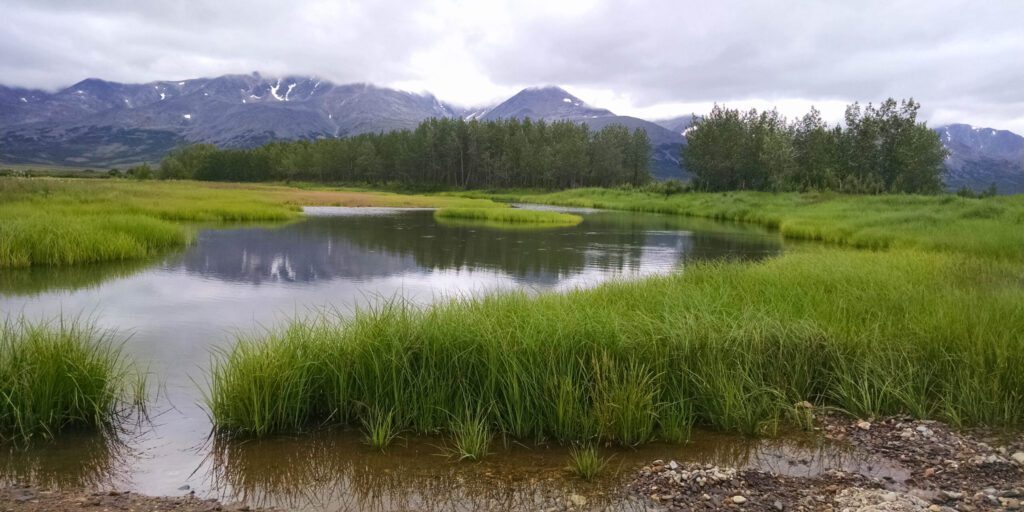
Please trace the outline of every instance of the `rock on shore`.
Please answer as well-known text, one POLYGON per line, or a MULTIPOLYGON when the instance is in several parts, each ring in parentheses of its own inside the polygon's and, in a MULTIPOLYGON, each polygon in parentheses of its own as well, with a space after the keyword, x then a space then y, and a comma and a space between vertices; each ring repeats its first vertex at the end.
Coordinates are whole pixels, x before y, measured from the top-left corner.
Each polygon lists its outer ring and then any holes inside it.
POLYGON ((888 464, 905 469, 909 477, 901 481, 848 472, 835 468, 807 477, 785 476, 750 468, 733 468, 658 460, 640 470, 630 485, 631 492, 655 508, 669 510, 709 510, 882 512, 1024 510, 1024 436, 1011 437, 987 431, 959 431, 939 422, 914 420, 906 417, 894 417, 877 420, 852 420, 843 417, 823 415, 817 419, 820 431, 828 438, 862 453, 880 457, 888 464))

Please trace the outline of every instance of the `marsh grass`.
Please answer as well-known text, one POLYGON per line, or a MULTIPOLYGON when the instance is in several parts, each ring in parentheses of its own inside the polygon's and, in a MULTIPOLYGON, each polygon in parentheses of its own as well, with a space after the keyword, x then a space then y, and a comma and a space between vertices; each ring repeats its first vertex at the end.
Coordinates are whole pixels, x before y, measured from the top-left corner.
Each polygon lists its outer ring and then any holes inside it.
POLYGON ((393 441, 400 433, 397 418, 394 410, 385 411, 377 408, 369 410, 362 420, 367 444, 375 449, 383 452, 393 441))
POLYGON ((572 226, 582 222, 582 217, 572 214, 550 211, 546 211, 511 208, 442 208, 435 211, 434 215, 435 219, 444 220, 454 219, 458 220, 487 222, 492 224, 522 224, 560 226, 572 226))
POLYGON ((417 196, 358 190, 306 190, 280 186, 185 182, 0 177, 0 267, 60 266, 101 262, 146 259, 189 244, 198 226, 215 226, 225 223, 248 222, 278 222, 300 218, 302 206, 331 205, 362 206, 501 206, 487 200, 440 196, 417 196))
POLYGON ((299 320, 282 330, 274 330, 239 344, 215 360, 209 403, 215 425, 221 431, 241 436, 299 431, 324 424, 359 425, 368 410, 397 411, 403 431, 432 435, 448 433, 469 440, 474 429, 523 440, 633 445, 653 439, 684 441, 693 425, 752 435, 771 435, 787 427, 807 427, 793 409, 802 400, 860 415, 904 413, 967 425, 1024 426, 1024 338, 1024 294, 1019 267, 1009 262, 950 253, 901 250, 882 252, 807 247, 764 262, 706 262, 689 265, 684 273, 555 294, 506 293, 474 299, 457 299, 421 309, 399 301, 386 301, 346 319, 327 317, 299 320), (470 410, 475 421, 445 412, 470 410))
POLYGON ((588 481, 592 480, 600 474, 605 468, 609 462, 609 458, 602 458, 599 453, 596 447, 591 445, 583 447, 571 447, 569 453, 569 462, 568 469, 584 480, 588 481))
POLYGON ((460 460, 479 461, 490 453, 490 446, 493 436, 485 418, 478 414, 466 414, 454 419, 449 427, 452 435, 451 444, 452 454, 460 460))
POLYGON ((512 191, 500 192, 467 192, 458 194, 465 197, 489 198, 501 201, 539 203, 566 206, 650 212, 759 224, 777 230, 788 238, 810 240, 865 249, 919 249, 966 253, 982 256, 1021 260, 1024 244, 1024 195, 1000 196, 983 199, 974 199, 948 195, 925 196, 907 195, 854 196, 831 193, 778 193, 756 192, 694 193, 665 195, 626 189, 585 188, 553 192, 512 191))
POLYGON ((50 439, 67 429, 74 429, 107 433, 119 428, 122 420, 145 411, 146 390, 144 377, 134 370, 123 355, 112 333, 100 330, 92 324, 81 320, 56 319, 51 321, 35 323, 24 320, 7 320, 0 324, 0 440, 21 444, 50 439))
POLYGON ((193 236, 193 230, 184 223, 208 223, 240 221, 279 221, 294 218, 300 214, 297 208, 277 203, 253 191, 218 189, 179 183, 146 183, 115 180, 35 179, 2 178, 0 185, 0 267, 56 266, 149 258, 187 244, 193 236))

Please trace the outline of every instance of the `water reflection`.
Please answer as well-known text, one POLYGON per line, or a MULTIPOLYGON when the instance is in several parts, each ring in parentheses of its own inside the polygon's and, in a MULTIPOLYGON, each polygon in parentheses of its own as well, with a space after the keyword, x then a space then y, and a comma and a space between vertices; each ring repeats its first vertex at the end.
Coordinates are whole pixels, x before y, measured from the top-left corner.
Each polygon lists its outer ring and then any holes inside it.
POLYGON ((0 456, 0 483, 31 482, 37 486, 50 489, 79 488, 104 488, 125 482, 124 469, 128 454, 128 447, 117 438, 105 435, 67 432, 52 441, 29 447, 3 446, 4 451, 0 456))
POLYGON ((470 268, 499 270, 521 282, 543 284, 592 268, 616 272, 637 270, 645 266, 666 270, 683 260, 724 257, 755 258, 778 252, 779 241, 760 233, 743 236, 733 233, 683 231, 680 221, 670 217, 621 214, 593 214, 577 227, 536 230, 504 230, 464 224, 448 225, 435 223, 430 212, 406 212, 396 215, 362 215, 347 217, 311 217, 307 221, 278 229, 245 229, 202 233, 194 250, 187 252, 180 264, 190 272, 223 280, 258 284, 266 282, 301 283, 338 279, 361 280, 413 272, 470 268))
MULTIPOLYGON (((223 493, 267 503, 341 503, 354 509, 475 508, 464 504, 497 503, 490 508, 531 508, 581 484, 564 478, 565 454, 554 450, 517 450, 476 465, 452 464, 437 455, 439 448, 420 443, 384 456, 370 452, 355 438, 331 437, 215 446, 213 450, 200 450, 211 428, 201 397, 212 350, 229 347, 238 331, 280 324, 317 307, 345 311, 380 296, 400 296, 420 304, 441 296, 504 289, 552 290, 592 284, 607 279, 668 272, 693 260, 716 258, 764 258, 781 250, 779 237, 759 229, 677 217, 613 212, 583 213, 585 221, 576 227, 525 231, 436 224, 430 211, 333 211, 343 216, 313 217, 287 225, 202 230, 189 248, 156 261, 76 267, 0 271, 0 313, 39 318, 81 314, 94 315, 99 326, 130 335, 124 350, 162 389, 154 410, 165 411, 143 436, 129 440, 132 457, 96 441, 68 437, 45 449, 6 454, 0 469, 5 478, 26 478, 47 485, 95 486, 113 480, 126 482, 126 488, 153 495, 170 495, 186 484, 201 494, 223 493)), ((615 459, 625 465, 640 461, 625 453, 615 459)), ((660 459, 670 451, 633 453, 660 459)), ((743 444, 730 437, 730 451, 743 444)), ((588 491, 598 501, 600 486, 588 491)))
POLYGON ((12 269, 0 273, 0 293, 13 296, 38 294, 58 290, 70 291, 94 287, 108 281, 128 277, 148 269, 152 271, 177 271, 230 283, 263 284, 308 284, 336 280, 363 282, 376 278, 440 270, 494 270, 522 284, 551 285, 564 278, 595 270, 599 273, 664 272, 684 261, 724 257, 758 258, 778 252, 780 241, 759 229, 670 216, 606 212, 590 213, 579 226, 552 229, 506 230, 471 224, 438 224, 430 211, 401 211, 374 210, 371 214, 312 216, 303 221, 278 227, 248 227, 202 230, 193 245, 181 254, 154 260, 68 267, 12 269))
POLYGON ((22 269, 3 269, 0 273, 0 295, 31 296, 53 291, 62 291, 85 290, 96 287, 106 282, 131 276, 145 269, 161 264, 164 259, 143 259, 138 260, 58 267, 34 267, 22 269))
POLYGON ((619 492, 640 466, 658 458, 745 468, 754 468, 792 476, 814 476, 833 467, 876 477, 890 476, 898 480, 907 478, 902 470, 882 464, 877 460, 824 441, 803 436, 769 440, 755 440, 702 432, 687 446, 652 444, 629 450, 604 450, 613 460, 602 478, 589 484, 571 476, 566 468, 569 452, 563 447, 526 447, 514 444, 500 448, 478 464, 454 461, 443 454, 443 440, 403 439, 385 455, 369 449, 354 432, 323 432, 299 439, 283 438, 249 442, 215 441, 210 455, 211 485, 222 499, 243 501, 255 505, 314 510, 536 510, 559 505, 572 493, 583 494, 594 508, 621 510, 641 509, 644 505, 619 492))

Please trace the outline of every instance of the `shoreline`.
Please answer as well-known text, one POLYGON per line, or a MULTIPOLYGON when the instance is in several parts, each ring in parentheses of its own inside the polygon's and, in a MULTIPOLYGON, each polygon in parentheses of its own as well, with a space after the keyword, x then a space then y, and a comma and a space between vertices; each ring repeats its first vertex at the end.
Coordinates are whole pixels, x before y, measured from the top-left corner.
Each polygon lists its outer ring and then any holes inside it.
POLYGON ((1005 432, 982 430, 956 430, 940 422, 897 416, 870 421, 832 415, 821 415, 817 429, 824 438, 882 458, 882 462, 906 470, 906 477, 873 476, 832 467, 820 474, 800 477, 759 470, 657 460, 641 469, 629 486, 630 493, 652 507, 667 510, 753 510, 757 511, 826 510, 881 512, 1020 510, 1024 501, 1024 436, 1019 432, 1008 438, 1005 432))
MULTIPOLYGON (((816 413, 814 431, 823 440, 840 444, 873 460, 875 465, 852 469, 834 461, 818 471, 802 475, 754 467, 734 467, 659 459, 640 468, 626 470, 616 485, 601 490, 610 501, 596 502, 566 486, 565 493, 548 493, 541 510, 553 512, 574 510, 623 509, 638 505, 651 510, 733 510, 756 511, 821 510, 879 512, 1022 510, 1024 499, 1024 433, 981 429, 958 430, 941 422, 895 416, 869 421, 835 414, 816 413), (895 468, 892 472, 878 472, 878 466, 895 468)), ((0 510, 21 512, 87 510, 161 510, 187 512, 237 511, 271 511, 280 509, 255 507, 242 503, 228 503, 194 496, 149 496, 128 492, 87 489, 51 491, 27 485, 0 486, 0 510)), ((795 458, 781 463, 799 464, 795 458)))

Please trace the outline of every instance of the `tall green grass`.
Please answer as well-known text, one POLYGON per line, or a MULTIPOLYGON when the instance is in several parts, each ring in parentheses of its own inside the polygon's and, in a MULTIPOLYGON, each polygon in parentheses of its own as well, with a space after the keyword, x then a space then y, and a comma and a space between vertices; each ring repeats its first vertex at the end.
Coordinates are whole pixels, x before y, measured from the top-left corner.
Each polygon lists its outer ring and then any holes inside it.
POLYGON ((394 410, 403 430, 431 434, 460 432, 466 410, 474 411, 490 431, 519 439, 564 442, 608 442, 631 446, 658 438, 680 441, 694 424, 752 435, 770 434, 796 421, 795 404, 805 400, 865 416, 902 413, 966 424, 1024 426, 1024 295, 1021 269, 1012 263, 966 255, 909 250, 872 252, 817 248, 796 251, 778 259, 755 263, 699 263, 676 275, 602 285, 594 289, 532 297, 518 293, 446 302, 423 310, 395 301, 358 313, 348 320, 321 317, 296 321, 285 329, 243 341, 215 361, 208 403, 216 426, 222 432, 255 436, 303 430, 325 424, 359 424, 367 410, 394 410))
POLYGON ((522 224, 535 224, 565 226, 576 225, 583 221, 581 216, 558 212, 508 208, 442 208, 435 211, 434 217, 439 220, 445 220, 449 219, 479 221, 495 223, 522 224))
POLYGON ((89 323, 59 319, 51 322, 33 323, 23 320, 8 320, 0 325, 0 440, 23 444, 38 439, 51 439, 65 429, 77 429, 106 432, 118 427, 120 421, 129 415, 143 410, 145 395, 144 379, 130 367, 110 333, 101 331, 89 323))
POLYGON ((77 180, 0 178, 0 267, 26 267, 40 265, 66 265, 148 258, 187 244, 191 240, 192 230, 182 222, 271 221, 290 219, 299 215, 297 209, 251 190, 206 187, 183 183, 132 182, 117 180, 77 180))
POLYGON ((1000 196, 978 200, 951 195, 923 196, 906 195, 856 196, 828 193, 769 193, 759 192, 685 193, 668 196, 634 190, 587 188, 548 193, 540 192, 472 192, 459 194, 470 197, 484 197, 508 201, 674 214, 759 224, 777 229, 788 238, 810 240, 868 249, 919 249, 966 253, 1019 260, 1024 254, 1024 195, 1000 196))

